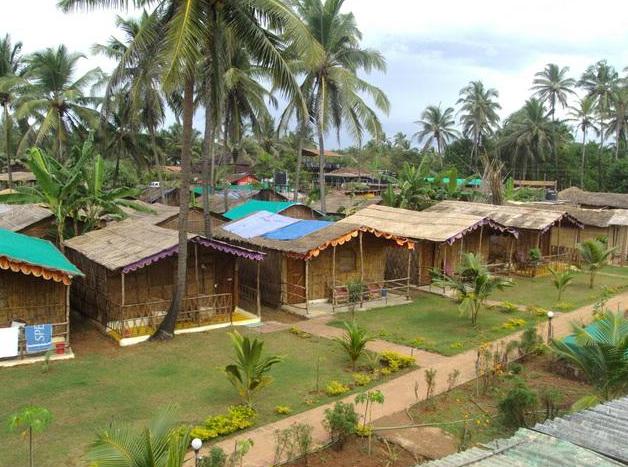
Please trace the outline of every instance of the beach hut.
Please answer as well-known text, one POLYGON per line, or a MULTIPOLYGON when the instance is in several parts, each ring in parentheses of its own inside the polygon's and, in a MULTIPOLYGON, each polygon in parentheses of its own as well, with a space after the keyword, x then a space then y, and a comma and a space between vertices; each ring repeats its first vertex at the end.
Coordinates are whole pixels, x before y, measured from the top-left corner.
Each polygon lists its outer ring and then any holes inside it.
POLYGON ((70 344, 69 303, 69 289, 72 279, 84 275, 51 242, 0 228, 0 359, 24 358, 44 353, 54 345, 58 354, 65 354, 70 344), (34 345, 26 339, 32 326, 42 326, 38 329, 42 334, 42 345, 34 345))
MULTIPOLYGON (((326 194, 325 200, 326 204, 326 211, 328 215, 339 217, 343 217, 352 214, 357 211, 368 206, 378 204, 382 201, 381 196, 371 193, 363 193, 347 192, 343 190, 329 190, 326 194)), ((312 203, 312 208, 316 210, 320 211, 321 207, 321 200, 312 203)))
POLYGON ((628 193, 591 192, 585 191, 575 187, 571 187, 561 191, 557 194, 559 200, 568 202, 582 208, 607 209, 607 208, 618 209, 628 209, 628 193))
POLYGON ((524 266, 528 261, 530 249, 538 248, 546 261, 569 261, 573 256, 575 249, 575 240, 569 247, 562 248, 558 246, 562 244, 561 238, 567 229, 581 229, 583 225, 565 210, 543 209, 518 205, 497 205, 456 201, 443 201, 425 210, 428 212, 453 215, 465 214, 486 217, 504 226, 518 230, 519 235, 514 243, 506 241, 502 238, 491 236, 490 241, 489 257, 495 261, 503 261, 524 266))
POLYGON ((16 232, 35 237, 51 239, 55 239, 54 215, 50 210, 37 204, 26 204, 12 205, 0 204, 0 228, 16 232))
MULTIPOLYGON (((101 326, 104 331, 125 345, 146 339, 164 317, 173 295, 176 277, 178 246, 178 232, 141 221, 125 220, 65 241, 66 253, 87 275, 73 284, 71 296, 73 307, 101 326)), ((190 234, 188 249, 187 287, 177 322, 177 332, 199 331, 220 325, 248 323, 256 317, 239 308, 238 268, 241 260, 257 262, 264 258, 263 253, 190 234)))
MULTIPOLYGON (((359 283, 364 288, 360 302, 379 300, 387 297, 389 293, 407 296, 409 283, 407 271, 397 278, 386 278, 384 268, 387 247, 393 245, 408 252, 414 247, 413 243, 402 237, 359 225, 313 220, 296 219, 268 212, 261 211, 243 219, 226 224, 217 230, 216 237, 266 252, 266 260, 261 264, 263 281, 261 292, 263 301, 271 305, 280 305, 292 311, 308 314, 314 305, 322 309, 348 305, 350 284, 359 283)), ((249 271, 242 270, 242 281, 253 287, 254 271, 249 267, 249 271)))
POLYGON ((290 217, 300 219, 316 219, 322 217, 321 213, 304 204, 290 201, 267 201, 251 199, 235 207, 224 213, 224 217, 230 220, 237 220, 243 218, 260 211, 264 211, 279 214, 290 217))
MULTIPOLYGON (((384 206, 373 205, 363 209, 338 222, 343 223, 362 225, 372 229, 385 230, 395 235, 410 239, 416 243, 411 259, 410 273, 411 283, 418 285, 425 285, 431 283, 431 271, 435 269, 450 274, 454 273, 462 254, 470 251, 481 256, 487 261, 489 257, 489 239, 492 235, 507 238, 516 238, 517 234, 516 230, 504 226, 485 216, 439 212, 415 211, 384 206)), ((387 256, 386 271, 387 276, 394 276, 406 268, 406 258, 394 249, 389 249, 387 256)))

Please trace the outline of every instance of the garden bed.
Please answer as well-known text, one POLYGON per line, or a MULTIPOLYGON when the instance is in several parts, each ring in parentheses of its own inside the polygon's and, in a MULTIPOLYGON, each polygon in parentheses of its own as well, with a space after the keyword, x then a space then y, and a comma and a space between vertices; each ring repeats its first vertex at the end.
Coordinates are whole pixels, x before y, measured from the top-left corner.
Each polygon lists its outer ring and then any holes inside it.
MULTIPOLYGON (((427 293, 422 293, 410 304, 370 310, 356 310, 355 316, 359 324, 367 329, 371 335, 381 339, 400 344, 435 352, 450 356, 474 348, 485 342, 500 338, 522 329, 528 324, 534 323, 538 318, 534 313, 516 310, 507 313, 494 309, 487 309, 480 312, 477 325, 473 327, 468 316, 461 315, 457 303, 450 299, 427 293)), ((337 319, 328 324, 341 328, 343 320, 351 320, 351 313, 336 314, 337 319)))
MULTIPOLYGON (((497 407, 520 377, 529 388, 538 393, 550 390, 558 390, 561 396, 558 405, 560 411, 558 415, 563 415, 574 402, 593 391, 592 387, 584 382, 563 376, 552 366, 556 364, 549 356, 533 356, 522 362, 522 372, 518 375, 507 374, 497 377, 494 385, 484 394, 477 395, 477 384, 475 380, 457 387, 447 393, 439 395, 428 401, 420 402, 410 409, 409 414, 416 423, 436 423, 440 427, 455 436, 463 448, 498 438, 509 437, 516 431, 516 427, 504 423, 497 407), (446 423, 465 419, 467 422, 446 423), (466 429, 466 438, 463 444, 462 439, 466 429)), ((539 404, 538 420, 542 421, 544 417, 544 408, 539 404)))
MULTIPOLYGON (((82 350, 78 344, 76 360, 51 365, 47 373, 38 365, 18 368, 0 369, 0 386, 2 390, 0 413, 3 419, 27 403, 46 407, 52 413, 53 421, 46 431, 35 436, 34 451, 39 466, 85 465, 83 455, 88 444, 94 439, 96 430, 103 428, 112 420, 128 422, 137 427, 145 426, 157 409, 175 403, 177 416, 182 423, 196 426, 209 416, 225 413, 228 407, 240 403, 237 392, 229 383, 222 370, 232 359, 231 343, 224 329, 200 334, 180 335, 170 342, 160 343, 148 342, 143 345, 116 350, 108 341, 101 352, 92 347, 82 350)), ((257 413, 255 427, 278 420, 287 415, 275 413, 276 406, 288 406, 293 414, 338 399, 344 395, 330 397, 323 392, 329 381, 338 381, 347 385, 352 382, 352 372, 347 358, 336 342, 316 337, 302 338, 285 331, 259 336, 265 343, 265 353, 284 356, 284 360, 270 371, 274 382, 260 393, 256 403, 257 413), (317 366, 320 392, 316 393, 317 366)), ((22 465, 26 458, 27 444, 19 434, 4 434, 0 438, 1 465, 22 465)), ((379 380, 369 383, 366 388, 390 378, 382 375, 379 380)), ((239 328, 240 332, 257 335, 256 331, 239 328)), ((366 359, 357 363, 365 365, 366 359)), ((355 393, 359 388, 350 388, 355 393)))
MULTIPOLYGON (((537 306, 549 309, 558 309, 562 311, 569 311, 582 306, 594 304, 600 297, 606 287, 611 295, 619 293, 628 289, 628 273, 625 277, 616 277, 600 273, 596 276, 594 289, 589 289, 589 275, 585 273, 576 273, 574 280, 565 290, 560 304, 558 304, 556 289, 553 284, 551 277, 542 277, 530 278, 518 277, 514 278, 514 286, 494 293, 491 299, 498 301, 507 301, 518 305, 537 306)), ((612 273, 608 266, 605 271, 612 273)))

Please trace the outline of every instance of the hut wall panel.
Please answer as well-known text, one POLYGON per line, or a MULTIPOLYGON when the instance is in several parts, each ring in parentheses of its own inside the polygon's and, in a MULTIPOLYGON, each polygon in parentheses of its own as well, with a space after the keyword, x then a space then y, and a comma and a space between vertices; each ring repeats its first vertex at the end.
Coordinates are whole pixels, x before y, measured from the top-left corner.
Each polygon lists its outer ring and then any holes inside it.
POLYGON ((54 223, 52 219, 45 219, 30 225, 19 231, 19 233, 30 236, 39 238, 46 239, 53 241, 56 236, 56 229, 54 223))
POLYGON ((65 286, 61 283, 7 270, 0 270, 0 326, 10 325, 11 320, 20 319, 29 324, 61 323, 66 321, 65 302, 65 286))
MULTIPOLYGON (((332 278, 333 248, 327 248, 321 252, 319 256, 311 260, 309 268, 309 300, 329 298, 332 278)), ((377 282, 383 283, 385 276, 385 267, 388 242, 370 235, 364 235, 363 240, 364 274, 364 281, 368 283, 377 282)), ((346 284, 352 280, 359 280, 361 272, 360 265, 359 242, 355 239, 336 248, 336 259, 340 256, 343 250, 352 252, 356 258, 354 270, 348 271, 340 271, 336 262, 336 285, 346 284)), ((406 257, 407 262, 407 250, 404 250, 406 257)))
POLYGON ((307 206, 301 205, 295 205, 289 207, 281 212, 281 215, 299 219, 315 219, 319 217, 314 210, 307 206))
MULTIPOLYGON (((282 287, 283 256, 281 253, 274 251, 267 251, 266 257, 260 264, 260 279, 261 299, 263 303, 273 306, 279 306, 282 302, 282 287)), ((239 271, 239 279, 242 284, 252 289, 256 289, 257 281, 257 263, 253 261, 248 261, 244 260, 240 262, 239 271)))

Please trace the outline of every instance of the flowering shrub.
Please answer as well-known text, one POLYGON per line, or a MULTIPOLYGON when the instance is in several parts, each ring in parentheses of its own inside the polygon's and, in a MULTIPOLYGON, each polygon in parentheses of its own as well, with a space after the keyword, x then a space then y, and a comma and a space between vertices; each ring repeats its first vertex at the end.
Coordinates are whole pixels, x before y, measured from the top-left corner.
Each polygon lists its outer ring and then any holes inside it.
POLYGON ((255 410, 248 406, 238 405, 229 407, 227 415, 218 415, 208 417, 201 426, 197 426, 192 429, 190 436, 193 438, 199 438, 204 441, 233 433, 250 427, 254 424, 256 415, 255 410))
POLYGON ((328 396, 334 396, 343 394, 351 390, 350 389, 349 386, 343 384, 337 381, 332 381, 327 384, 325 391, 328 396))

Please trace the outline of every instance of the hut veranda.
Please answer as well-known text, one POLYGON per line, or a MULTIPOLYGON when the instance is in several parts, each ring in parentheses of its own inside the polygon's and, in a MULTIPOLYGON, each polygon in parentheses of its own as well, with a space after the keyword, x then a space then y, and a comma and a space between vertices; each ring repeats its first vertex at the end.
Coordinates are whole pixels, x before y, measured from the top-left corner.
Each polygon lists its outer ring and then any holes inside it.
MULTIPOLYGON (((225 224, 215 232, 215 237, 264 251, 267 257, 261 264, 263 281, 261 292, 262 300, 269 305, 286 307, 292 311, 309 313, 311 304, 329 303, 332 309, 348 305, 353 299, 350 292, 352 285, 358 283, 360 288, 359 299, 360 303, 386 298, 388 293, 408 295, 409 275, 407 270, 398 277, 386 278, 384 269, 387 247, 394 247, 406 252, 407 257, 415 245, 405 238, 377 229, 373 229, 357 224, 339 223, 317 220, 296 219, 264 211, 260 211, 240 220, 225 224)), ((241 270, 241 281, 249 287, 254 287, 255 271, 250 264, 241 270)))
MULTIPOLYGON (((415 242, 414 252, 411 256, 410 276, 412 284, 419 285, 431 284, 431 271, 437 269, 450 275, 454 273, 462 254, 466 252, 472 252, 480 255, 487 259, 489 255, 489 239, 494 236, 503 237, 507 242, 516 239, 517 231, 504 226, 485 216, 442 212, 415 211, 378 205, 373 205, 352 214, 338 223, 358 224, 374 229, 383 229, 395 235, 410 239, 415 242)), ((393 276, 405 268, 406 259, 393 249, 389 249, 386 259, 386 276, 393 276)))
POLYGON ((0 364, 7 360, 24 359, 45 353, 54 347, 56 354, 65 354, 70 344, 69 301, 70 284, 73 278, 83 276, 82 272, 75 266, 49 241, 21 234, 0 228, 0 364))
POLYGON ((442 201, 425 211, 445 215, 474 215, 488 218, 504 226, 518 230, 518 238, 508 241, 500 236, 489 236, 489 263, 507 263, 517 269, 524 269, 528 267, 530 250, 534 248, 539 248, 543 262, 570 262, 576 254, 577 235, 567 231, 582 228, 582 224, 564 210, 553 210, 511 205, 497 205, 457 201, 442 201), (573 239, 570 245, 565 245, 562 239, 565 235, 570 235, 573 239))
MULTIPOLYGON (((73 285, 71 297, 73 307, 88 317, 123 345, 146 339, 157 327, 165 315, 172 297, 176 280, 178 245, 178 231, 153 225, 148 222, 125 220, 65 241, 66 253, 87 275, 73 285)), ((264 257, 263 253, 190 234, 188 252, 187 288, 177 322, 177 332, 199 331, 222 325, 241 324, 258 321, 258 317, 239 308, 238 269, 241 261, 260 262, 264 257)))

